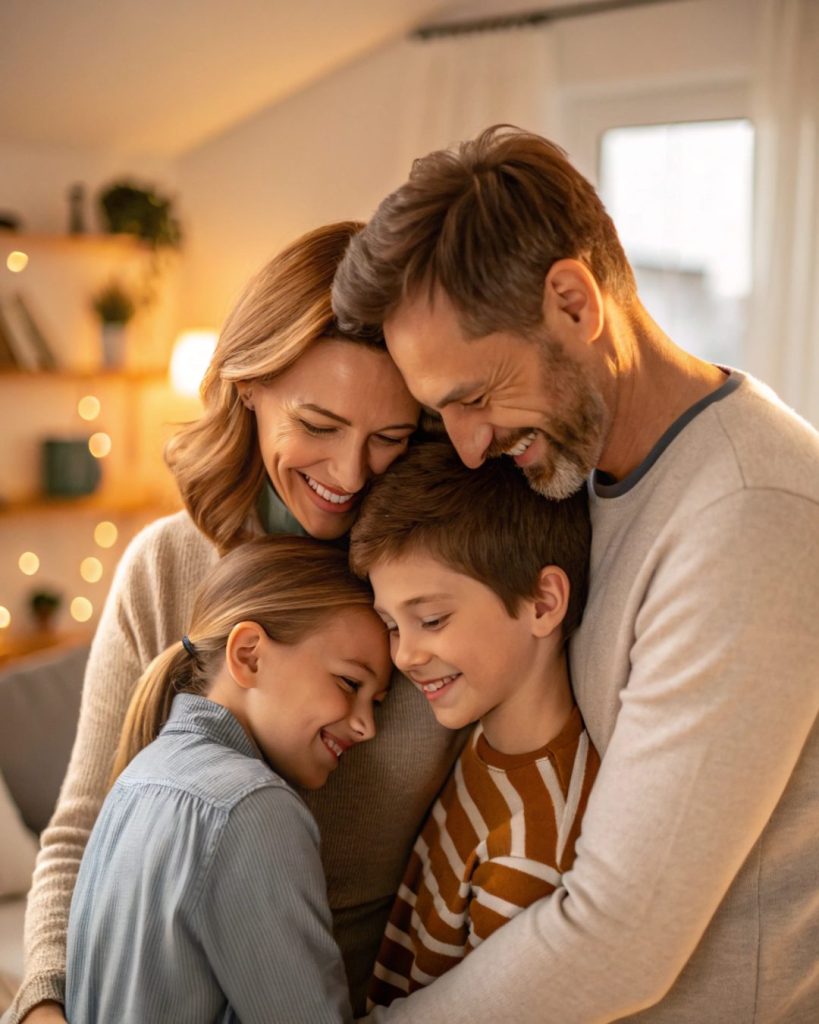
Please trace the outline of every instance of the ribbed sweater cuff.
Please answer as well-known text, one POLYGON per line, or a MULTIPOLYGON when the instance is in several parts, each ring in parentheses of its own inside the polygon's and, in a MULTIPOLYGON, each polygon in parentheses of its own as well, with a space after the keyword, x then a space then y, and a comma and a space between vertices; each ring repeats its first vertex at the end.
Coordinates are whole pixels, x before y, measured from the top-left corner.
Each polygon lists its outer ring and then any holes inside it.
POLYGON ((17 993, 13 1002, 2 1018, 1 1024, 20 1024, 25 1015, 40 1003, 51 1000, 56 1001, 61 1005, 65 1005, 65 975, 51 972, 33 975, 26 978, 17 993))

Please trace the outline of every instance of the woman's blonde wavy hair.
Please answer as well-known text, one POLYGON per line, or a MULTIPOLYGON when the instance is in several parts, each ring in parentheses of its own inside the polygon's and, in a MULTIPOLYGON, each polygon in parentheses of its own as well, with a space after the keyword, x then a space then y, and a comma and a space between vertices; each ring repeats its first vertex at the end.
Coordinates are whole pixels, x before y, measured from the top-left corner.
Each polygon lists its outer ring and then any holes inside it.
POLYGON ((261 626, 272 640, 294 645, 318 629, 329 616, 351 606, 372 606, 372 593, 368 584, 351 575, 345 551, 309 537, 260 536, 230 551, 214 567, 197 590, 187 636, 196 653, 190 654, 180 639, 152 661, 139 680, 127 712, 111 778, 111 784, 135 755, 157 737, 169 714, 176 693, 206 694, 222 662, 230 632, 238 622, 252 621, 261 626))
POLYGON ((174 475, 185 506, 198 527, 223 554, 254 534, 251 524, 265 472, 258 442, 255 416, 243 405, 236 385, 240 382, 266 382, 290 367, 320 338, 343 338, 373 346, 380 346, 380 338, 358 337, 340 331, 333 316, 329 295, 335 271, 352 237, 364 227, 359 222, 341 222, 316 229, 295 241, 270 261, 251 281, 227 319, 200 390, 205 412, 199 420, 184 427, 166 446, 165 459, 174 475))

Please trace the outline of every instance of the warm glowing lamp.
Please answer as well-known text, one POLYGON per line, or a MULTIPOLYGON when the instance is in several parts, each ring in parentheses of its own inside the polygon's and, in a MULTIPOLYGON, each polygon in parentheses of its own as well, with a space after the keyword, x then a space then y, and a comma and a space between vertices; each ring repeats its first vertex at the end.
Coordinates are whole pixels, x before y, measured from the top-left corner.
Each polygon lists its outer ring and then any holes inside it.
POLYGON ((180 395, 197 396, 202 379, 213 354, 217 339, 217 332, 209 330, 191 330, 182 332, 175 342, 170 363, 170 377, 173 388, 180 395))
POLYGON ((0 606, 0 629, 4 629, 8 628, 11 622, 11 615, 8 609, 4 606, 0 606))

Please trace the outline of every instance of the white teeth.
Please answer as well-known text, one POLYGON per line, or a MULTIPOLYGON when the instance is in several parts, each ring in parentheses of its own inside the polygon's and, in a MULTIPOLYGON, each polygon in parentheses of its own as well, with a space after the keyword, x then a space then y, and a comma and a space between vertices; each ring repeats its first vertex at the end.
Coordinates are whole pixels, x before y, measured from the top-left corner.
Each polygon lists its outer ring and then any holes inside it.
POLYGON ((524 453, 536 438, 536 431, 531 431, 528 435, 523 438, 512 448, 507 450, 506 454, 513 457, 519 456, 524 453))
POLYGON ((345 494, 337 494, 329 490, 317 481, 308 476, 304 477, 310 487, 323 498, 328 501, 335 504, 342 504, 350 500, 354 495, 353 493, 345 494))
POLYGON ((344 750, 329 734, 322 732, 321 737, 325 745, 329 747, 338 758, 344 753, 344 750))
POLYGON ((449 675, 433 682, 424 685, 420 688, 426 693, 431 693, 436 692, 455 679, 457 675, 449 675))

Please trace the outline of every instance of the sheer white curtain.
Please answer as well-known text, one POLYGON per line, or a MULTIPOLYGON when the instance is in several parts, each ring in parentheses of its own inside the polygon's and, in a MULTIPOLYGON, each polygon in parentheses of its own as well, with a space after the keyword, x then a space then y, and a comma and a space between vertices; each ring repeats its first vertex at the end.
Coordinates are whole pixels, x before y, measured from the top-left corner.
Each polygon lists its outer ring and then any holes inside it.
POLYGON ((426 40, 409 40, 404 44, 411 49, 410 65, 414 72, 408 81, 401 149, 408 169, 412 159, 471 137, 493 123, 511 123, 558 140, 556 66, 551 32, 545 25, 483 32, 426 40))
POLYGON ((755 116, 757 138, 755 198, 754 285, 747 368, 777 391, 780 397, 814 425, 819 427, 819 0, 764 0, 761 10, 760 35, 760 58, 755 116))

